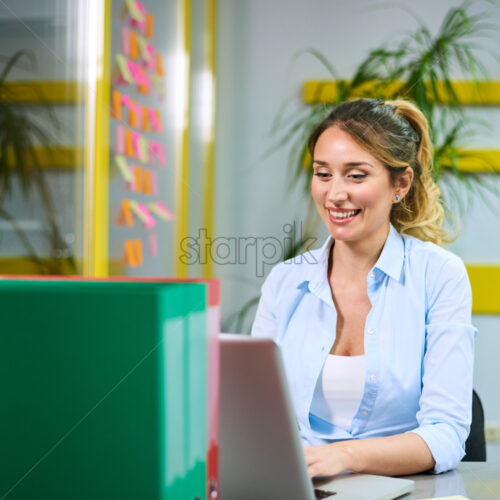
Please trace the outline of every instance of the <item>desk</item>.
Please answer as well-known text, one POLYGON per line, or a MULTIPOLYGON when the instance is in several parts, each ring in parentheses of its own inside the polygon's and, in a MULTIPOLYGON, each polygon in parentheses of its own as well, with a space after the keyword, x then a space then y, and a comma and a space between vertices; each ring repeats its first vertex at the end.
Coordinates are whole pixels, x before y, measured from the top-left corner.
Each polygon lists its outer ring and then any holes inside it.
POLYGON ((402 498, 410 500, 457 495, 462 495, 473 500, 500 500, 500 463, 496 462, 461 462, 457 468, 449 472, 437 475, 429 474, 422 474, 407 476, 404 477, 415 481, 415 488, 413 493, 402 498))

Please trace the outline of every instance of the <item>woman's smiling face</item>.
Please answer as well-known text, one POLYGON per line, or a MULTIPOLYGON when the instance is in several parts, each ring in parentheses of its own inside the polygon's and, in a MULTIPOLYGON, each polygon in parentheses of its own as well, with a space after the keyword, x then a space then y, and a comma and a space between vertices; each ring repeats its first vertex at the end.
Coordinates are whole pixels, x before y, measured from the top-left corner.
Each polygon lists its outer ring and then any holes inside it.
POLYGON ((325 130, 319 137, 314 148, 312 188, 312 195, 318 211, 330 234, 337 241, 356 242, 377 237, 389 231, 390 214, 395 195, 400 191, 392 183, 388 169, 377 159, 364 149, 346 132, 334 126, 325 130))

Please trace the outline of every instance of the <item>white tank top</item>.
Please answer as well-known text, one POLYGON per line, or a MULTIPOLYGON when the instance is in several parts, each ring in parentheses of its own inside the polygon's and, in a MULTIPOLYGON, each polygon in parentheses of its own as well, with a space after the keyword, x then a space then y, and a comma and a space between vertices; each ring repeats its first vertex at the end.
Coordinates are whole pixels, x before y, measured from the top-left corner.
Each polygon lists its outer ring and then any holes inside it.
POLYGON ((365 356, 339 356, 330 354, 318 379, 312 401, 310 412, 316 416, 339 427, 349 431, 351 426, 352 420, 358 409, 363 395, 365 379, 365 356))

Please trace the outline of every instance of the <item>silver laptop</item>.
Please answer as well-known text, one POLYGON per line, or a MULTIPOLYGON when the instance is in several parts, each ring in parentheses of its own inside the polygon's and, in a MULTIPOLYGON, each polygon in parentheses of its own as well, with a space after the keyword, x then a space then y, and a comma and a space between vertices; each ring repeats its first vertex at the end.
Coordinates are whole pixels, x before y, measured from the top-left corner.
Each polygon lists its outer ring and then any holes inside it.
POLYGON ((312 482, 309 477, 297 424, 289 394, 279 349, 272 340, 258 339, 243 335, 221 334, 220 451, 220 500, 313 500, 317 498, 330 498, 334 500, 389 500, 405 495, 413 490, 414 482, 410 480, 362 474, 346 473, 312 482))

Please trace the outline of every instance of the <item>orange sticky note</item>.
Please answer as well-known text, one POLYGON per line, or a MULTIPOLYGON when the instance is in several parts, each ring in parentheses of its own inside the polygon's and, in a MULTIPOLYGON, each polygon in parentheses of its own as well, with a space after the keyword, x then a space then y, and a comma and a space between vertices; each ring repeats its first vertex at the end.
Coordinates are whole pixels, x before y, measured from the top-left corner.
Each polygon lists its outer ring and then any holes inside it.
POLYGON ((122 212, 124 219, 126 223, 129 227, 133 227, 134 223, 133 224, 133 219, 131 211, 130 206, 129 200, 122 200, 122 212))
POLYGON ((134 148, 132 138, 132 134, 131 130, 127 129, 125 129, 125 153, 127 157, 133 158, 134 156, 134 148))
POLYGON ((143 192, 142 179, 142 171, 141 167, 137 166, 136 165, 134 175, 135 173, 135 191, 141 193, 139 192, 143 192))
POLYGON ((162 126, 161 115, 160 110, 156 109, 154 112, 155 118, 156 127, 155 127, 157 132, 162 132, 162 126))
POLYGON ((137 265, 142 265, 143 263, 142 243, 141 239, 136 239, 134 240, 135 252, 135 258, 136 256, 137 265))
POLYGON ((129 45, 130 55, 131 59, 136 60, 139 58, 139 48, 138 44, 137 33, 134 31, 130 31, 130 47, 129 45))
POLYGON ((137 240, 126 240, 125 242, 124 261, 125 265, 129 265, 131 267, 136 267, 138 264, 136 257, 135 250, 135 241, 137 240))
POLYGON ((156 71, 159 76, 164 76, 163 62, 161 54, 157 53, 156 54, 156 71))
POLYGON ((146 28, 145 32, 146 38, 150 39, 153 38, 154 26, 154 17, 152 14, 148 13, 147 15, 146 13, 146 28))
POLYGON ((113 90, 112 95, 112 117, 116 119, 117 120, 121 120, 122 118, 122 112, 121 93, 117 90, 113 90))
POLYGON ((144 169, 143 188, 143 193, 149 195, 153 194, 152 193, 151 178, 149 169, 144 169))
POLYGON ((136 128, 138 125, 137 106, 136 101, 132 100, 131 99, 130 104, 128 118, 128 122, 129 126, 136 128))
POLYGON ((143 131, 148 132, 151 130, 151 125, 150 125, 148 109, 145 105, 143 108, 142 117, 142 127, 143 131))

